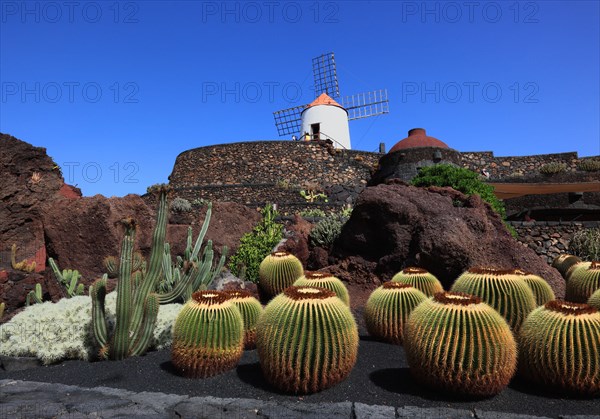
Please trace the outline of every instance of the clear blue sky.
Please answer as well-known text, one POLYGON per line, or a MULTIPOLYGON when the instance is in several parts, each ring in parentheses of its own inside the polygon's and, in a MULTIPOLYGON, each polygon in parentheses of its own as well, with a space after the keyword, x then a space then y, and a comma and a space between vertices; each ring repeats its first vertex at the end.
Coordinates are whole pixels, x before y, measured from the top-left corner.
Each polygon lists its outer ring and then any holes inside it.
POLYGON ((191 148, 229 142, 278 139, 271 112, 313 100, 311 58, 331 50, 335 53, 342 96, 385 87, 389 90, 390 114, 351 123, 351 139, 355 149, 373 151, 384 141, 388 149, 414 127, 421 127, 459 151, 494 151, 497 156, 577 151, 580 156, 600 155, 600 17, 598 1, 483 1, 471 2, 373 1, 309 2, 283 1, 232 2, 210 1, 128 1, 26 2, 1 0, 0 5, 0 82, 0 131, 42 147, 62 166, 67 182, 78 185, 86 196, 101 193, 111 197, 144 192, 148 185, 167 181, 178 153, 191 148))

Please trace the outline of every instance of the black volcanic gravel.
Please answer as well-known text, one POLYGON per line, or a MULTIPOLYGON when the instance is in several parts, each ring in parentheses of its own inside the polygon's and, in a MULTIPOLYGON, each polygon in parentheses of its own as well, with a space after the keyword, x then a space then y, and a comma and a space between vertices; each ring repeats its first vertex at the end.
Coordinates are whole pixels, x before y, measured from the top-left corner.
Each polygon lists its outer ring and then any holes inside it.
POLYGON ((67 361, 57 365, 13 372, 0 371, 0 379, 11 379, 59 383, 87 387, 101 386, 125 389, 138 392, 148 391, 195 396, 208 396, 234 398, 247 398, 276 401, 295 401, 300 398, 307 402, 338 402, 349 401, 375 405, 433 407, 449 407, 461 409, 508 412, 533 415, 557 417, 563 415, 600 415, 600 398, 588 399, 575 399, 539 391, 535 385, 514 380, 508 388, 495 397, 476 400, 462 400, 427 389, 416 383, 410 375, 404 352, 401 347, 374 341, 363 335, 360 345, 358 362, 348 378, 340 384, 316 394, 300 396, 281 394, 264 380, 262 375, 256 351, 246 351, 237 368, 221 375, 206 379, 187 379, 176 375, 170 363, 170 354, 168 350, 153 352, 141 357, 134 357, 121 361, 88 362, 80 361, 67 361))

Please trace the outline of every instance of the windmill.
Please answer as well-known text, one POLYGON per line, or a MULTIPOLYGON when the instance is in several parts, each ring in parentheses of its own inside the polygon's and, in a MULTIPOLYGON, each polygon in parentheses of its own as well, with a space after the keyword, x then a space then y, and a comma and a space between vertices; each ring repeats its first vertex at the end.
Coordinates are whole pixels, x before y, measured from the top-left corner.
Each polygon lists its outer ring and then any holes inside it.
POLYGON ((299 135, 309 139, 326 139, 331 140, 336 148, 351 149, 348 121, 389 113, 389 105, 387 93, 387 89, 376 90, 357 94, 341 98, 337 76, 334 53, 327 53, 312 59, 312 64, 314 77, 315 99, 312 103, 281 110, 273 113, 279 136, 299 135))

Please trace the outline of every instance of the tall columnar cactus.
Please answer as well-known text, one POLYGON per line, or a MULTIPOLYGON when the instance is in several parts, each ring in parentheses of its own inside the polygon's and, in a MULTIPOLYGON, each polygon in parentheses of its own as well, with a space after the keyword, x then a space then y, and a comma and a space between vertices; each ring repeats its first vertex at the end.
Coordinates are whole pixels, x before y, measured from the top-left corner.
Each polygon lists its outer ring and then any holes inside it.
MULTIPOLYGON (((118 259, 114 256, 108 256, 103 259, 103 265, 107 274, 109 278, 116 278, 119 272, 118 265, 118 259)), ((140 252, 136 252, 133 254, 132 267, 132 271, 137 271, 143 269, 145 262, 144 258, 140 252)))
POLYGON ((503 270, 488 268, 472 268, 462 274, 455 282, 451 288, 451 292, 460 292, 479 296, 485 302, 495 309, 503 316, 514 331, 518 331, 525 318, 536 306, 536 300, 532 290, 514 270, 503 270))
POLYGON ((529 315, 523 325, 518 336, 519 346, 519 373, 530 380, 559 390, 582 395, 600 396, 600 311, 588 305, 554 300, 538 308, 529 315))
POLYGON ((412 311, 405 326, 404 339, 404 346, 411 372, 416 379, 428 386, 459 394, 477 396, 490 396, 498 393, 508 384, 516 369, 517 361, 517 347, 509 326, 503 317, 478 297, 462 293, 436 293, 433 298, 424 301, 412 311))
POLYGON ((567 281, 566 288, 566 300, 579 303, 585 303, 597 289, 600 289, 600 261, 594 261, 589 264, 589 266, 574 269, 567 281))
POLYGON ((411 285, 419 290, 429 297, 433 296, 435 293, 444 291, 441 282, 432 274, 423 268, 413 267, 408 267, 399 272, 392 277, 391 281, 411 285))
POLYGON ((291 285, 299 278, 303 275, 304 270, 301 261, 289 252, 278 251, 270 254, 262 261, 259 267, 259 288, 265 293, 267 297, 272 297, 278 294, 291 285))
POLYGON ((26 299, 26 306, 29 306, 33 304, 41 304, 43 301, 43 297, 42 288, 41 284, 37 283, 36 284, 34 290, 32 290, 27 294, 26 299))
POLYGON ((598 310, 600 310, 600 289, 598 289, 591 295, 587 303, 589 305, 597 309, 598 310))
POLYGON ((256 346, 256 324, 263 311, 263 308, 261 304, 250 292, 242 290, 228 290, 230 291, 225 291, 234 305, 237 306, 241 313, 244 325, 244 349, 254 349, 256 346))
POLYGON ((257 324, 257 348, 262 370, 267 380, 276 387, 286 392, 299 393, 310 393, 317 392, 343 381, 349 374, 356 362, 358 350, 358 332, 356 323, 349 308, 332 291, 322 288, 290 286, 272 300, 266 307, 257 324))
POLYGON ((1 303, 0 304, 0 320, 1 320, 4 314, 5 308, 5 303, 3 302, 1 303))
POLYGON ((14 243, 11 248, 11 265, 13 269, 18 270, 24 271, 29 273, 35 271, 36 265, 36 261, 29 262, 25 259, 19 262, 16 261, 16 253, 17 247, 14 243))
POLYGON ((541 277, 532 273, 528 272, 519 269, 515 269, 515 273, 522 276, 522 278, 527 284, 531 289, 535 297, 537 306, 543 305, 550 301, 555 299, 555 295, 552 289, 546 281, 541 277))
POLYGON ((389 342, 400 345, 403 343, 403 329, 410 312, 419 304, 427 298, 425 294, 411 285, 398 282, 394 282, 390 281, 385 283, 373 291, 366 303, 364 313, 364 317, 367 329, 370 335, 389 342))
POLYGON ((334 292, 346 305, 350 306, 350 299, 348 290, 342 281, 336 277, 326 272, 310 272, 308 271, 294 282, 293 286, 301 286, 320 287, 328 289, 334 292))
POLYGON ((570 268, 577 263, 582 261, 579 257, 573 255, 567 254, 561 254, 554 259, 552 263, 552 267, 556 268, 565 279, 567 278, 567 273, 570 268))
POLYGON ((49 258, 49 263, 56 279, 59 283, 64 286, 67 293, 68 298, 78 295, 83 295, 84 291, 84 283, 77 284, 78 280, 81 278, 81 274, 77 270, 65 269, 61 272, 53 258, 49 258))
POLYGON ((203 378, 216 375, 235 367, 242 355, 244 342, 244 326, 242 316, 238 308, 229 300, 229 296, 225 293, 217 291, 198 291, 193 294, 191 298, 182 309, 177 318, 173 327, 172 362, 177 371, 184 376, 192 378, 203 378))

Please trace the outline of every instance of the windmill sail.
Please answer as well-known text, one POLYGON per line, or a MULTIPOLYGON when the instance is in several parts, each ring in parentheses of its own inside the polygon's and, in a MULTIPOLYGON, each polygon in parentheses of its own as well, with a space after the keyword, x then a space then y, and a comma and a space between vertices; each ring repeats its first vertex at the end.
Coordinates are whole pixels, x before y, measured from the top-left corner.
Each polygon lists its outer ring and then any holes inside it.
POLYGON ((273 113, 275 121, 279 136, 291 135, 299 133, 301 125, 301 114, 302 110, 306 107, 306 105, 302 105, 278 111, 273 113))
POLYGON ((372 91, 344 97, 341 101, 341 105, 348 111, 348 120, 354 120, 389 113, 389 103, 386 89, 372 91))
POLYGON ((314 81, 315 95, 317 98, 320 94, 325 93, 332 98, 336 98, 340 96, 339 86, 338 81, 335 61, 333 53, 328 53, 312 59, 314 81))

